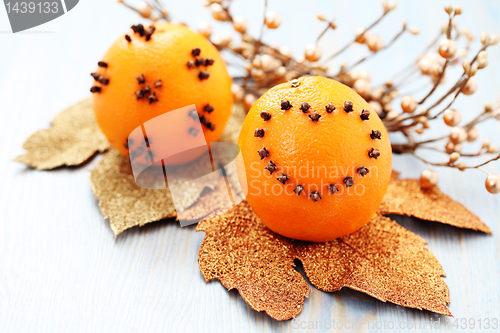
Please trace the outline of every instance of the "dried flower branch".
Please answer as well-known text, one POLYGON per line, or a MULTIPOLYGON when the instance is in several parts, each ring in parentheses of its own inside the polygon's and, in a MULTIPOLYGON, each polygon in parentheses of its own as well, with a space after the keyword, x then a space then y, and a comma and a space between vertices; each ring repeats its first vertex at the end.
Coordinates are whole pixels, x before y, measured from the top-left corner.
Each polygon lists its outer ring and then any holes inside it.
MULTIPOLYGON (((356 29, 354 39, 321 61, 323 53, 318 44, 329 30, 335 30, 338 25, 321 13, 317 13, 317 19, 327 24, 314 41, 305 47, 304 58, 294 57, 289 49, 283 46, 267 44, 263 39, 266 29, 277 29, 281 23, 281 17, 277 12, 267 11, 267 0, 265 2, 262 27, 257 39, 247 33, 248 21, 242 16, 234 16, 230 9, 231 0, 205 0, 205 6, 209 8, 215 20, 231 24, 233 29, 241 35, 241 41, 237 44, 228 32, 213 37, 211 25, 206 22, 199 22, 198 31, 210 40, 221 52, 230 54, 230 59, 238 58, 238 63, 230 62, 231 66, 238 68, 245 74, 241 76, 234 76, 233 93, 235 101, 242 103, 248 111, 258 97, 274 85, 305 75, 319 75, 336 79, 351 87, 366 99, 383 120, 389 132, 403 133, 407 142, 393 144, 393 152, 399 154, 410 154, 430 166, 444 166, 462 170, 473 169, 484 171, 481 167, 500 158, 496 146, 486 140, 478 153, 461 153, 465 142, 475 142, 478 137, 477 125, 492 118, 500 121, 500 108, 487 104, 482 112, 470 122, 461 126, 461 113, 451 107, 460 95, 472 95, 477 89, 477 83, 473 76, 488 65, 487 48, 499 43, 499 36, 482 33, 480 37, 481 47, 471 61, 465 59, 475 39, 467 27, 459 28, 456 17, 464 13, 462 6, 445 5, 445 11, 448 16, 447 23, 441 27, 438 34, 416 59, 395 74, 381 86, 372 88, 370 74, 366 71, 353 69, 393 45, 406 32, 419 34, 418 28, 408 28, 406 23, 390 42, 385 44, 381 36, 372 34, 372 30, 397 7, 395 2, 382 1, 382 13, 369 27, 356 29), (329 63, 357 43, 366 45, 370 53, 350 65, 343 63, 334 75, 330 74, 332 69, 329 63), (463 72, 454 84, 433 103, 427 103, 445 83, 445 76, 449 75, 449 68, 462 63, 463 72), (431 122, 441 118, 451 129, 449 134, 419 141, 418 136, 429 130, 431 122), (418 150, 433 150, 449 155, 446 161, 433 163, 420 154, 418 150), (413 92, 402 96, 400 112, 395 104, 402 91, 412 83, 429 79, 426 83, 413 92), (495 156, 485 161, 469 165, 459 160, 464 157, 477 158, 489 154, 495 156), (413 95, 427 89, 428 93, 418 100, 413 95), (431 112, 439 107, 439 112, 431 112), (441 105, 448 100, 446 107, 441 105), (432 145, 441 144, 441 148, 432 145), (464 48, 458 51, 459 45, 464 48)), ((136 8, 122 0, 118 1, 144 17, 155 21, 161 19, 170 20, 167 9, 157 0, 145 1, 136 8)), ((489 175, 486 187, 493 194, 498 185, 493 186, 498 175, 489 175)))

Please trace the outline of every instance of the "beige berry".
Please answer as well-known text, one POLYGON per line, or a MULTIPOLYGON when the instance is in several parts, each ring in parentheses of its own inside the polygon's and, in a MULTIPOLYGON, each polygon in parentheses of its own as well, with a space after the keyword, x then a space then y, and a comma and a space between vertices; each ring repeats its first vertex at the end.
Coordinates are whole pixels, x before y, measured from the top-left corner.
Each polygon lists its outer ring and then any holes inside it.
POLYGON ((425 169, 421 174, 420 181, 420 187, 426 189, 434 187, 438 182, 439 178, 436 172, 433 171, 429 169, 425 169))
POLYGON ((358 71, 354 71, 350 72, 350 76, 352 83, 353 83, 358 80, 362 79, 367 81, 369 82, 371 81, 371 77, 369 72, 366 70, 356 70, 358 71))
POLYGON ((205 37, 208 38, 210 37, 212 33, 212 29, 210 24, 207 22, 206 22, 203 21, 198 24, 198 32, 205 37))
POLYGON ((496 109, 496 110, 492 112, 492 118, 493 116, 496 120, 500 120, 500 109, 496 109))
POLYGON ((418 35, 420 31, 419 28, 415 27, 414 27, 410 29, 409 28, 409 32, 413 34, 414 35, 418 35))
POLYGON ((245 33, 247 29, 248 25, 246 18, 240 15, 238 15, 233 18, 233 26, 236 31, 240 33, 245 33))
POLYGON ((382 112, 383 114, 382 107, 379 102, 375 101, 370 101, 369 104, 378 115, 381 116, 382 112))
POLYGON ((257 68, 261 68, 262 66, 262 61, 260 56, 258 55, 256 55, 252 61, 251 63, 252 67, 257 68))
POLYGON ((430 69, 431 74, 435 79, 439 79, 442 73, 443 69, 443 68, 440 64, 436 63, 435 63, 431 65, 431 71, 430 69))
POLYGON ((432 52, 434 53, 430 53, 426 54, 419 59, 417 65, 418 69, 420 70, 422 74, 426 75, 430 75, 432 71, 436 64, 439 68, 439 72, 441 70, 442 64, 442 57, 437 53, 432 52))
POLYGON ((275 29, 279 27, 281 23, 281 16, 277 13, 273 11, 268 11, 265 15, 265 23, 267 27, 271 29, 275 29))
POLYGON ((466 141, 468 136, 466 130, 460 127, 456 127, 454 128, 453 128, 451 133, 450 135, 450 139, 454 144, 458 144, 463 142, 466 141))
POLYGON ((370 82, 367 80, 363 79, 359 79, 354 83, 353 87, 356 92, 364 98, 366 99, 370 97, 371 92, 372 88, 370 82))
POLYGON ((356 39, 355 39, 357 43, 363 44, 366 43, 366 38, 370 35, 369 32, 364 30, 363 28, 359 27, 360 28, 356 28, 355 33, 356 39))
POLYGON ((415 111, 418 105, 418 104, 414 97, 410 96, 411 95, 407 95, 403 97, 401 102, 401 106, 404 112, 409 113, 411 113, 415 111))
POLYGON ((460 171, 464 171, 466 170, 466 166, 467 166, 465 162, 461 162, 457 164, 457 166, 460 171))
POLYGON ((431 69, 433 64, 431 60, 430 59, 426 57, 422 57, 418 62, 417 65, 422 74, 427 75, 428 75, 431 73, 431 69))
POLYGON ((487 67, 488 63, 488 60, 484 59, 479 59, 477 65, 478 63, 478 69, 482 69, 486 67, 487 67))
POLYGON ((212 16, 215 20, 222 21, 226 21, 228 18, 228 16, 226 12, 222 6, 218 3, 213 3, 210 5, 211 13, 212 11, 212 16))
POLYGON ((453 10, 453 8, 451 4, 446 4, 444 8, 444 10, 447 12, 445 13, 451 14, 453 10))
POLYGON ((454 127, 458 125, 461 121, 461 115, 457 110, 451 109, 446 109, 443 117, 445 123, 449 126, 454 127))
POLYGON ((251 74, 251 75, 254 80, 259 81, 263 80, 265 78, 265 74, 263 70, 261 69, 252 69, 251 74))
POLYGON ((450 154, 456 151, 455 148, 455 144, 451 141, 446 144, 445 149, 448 154, 450 154))
POLYGON ((489 174, 486 180, 485 185, 487 191, 493 194, 497 194, 500 193, 500 175, 493 174, 489 174))
POLYGON ((382 1, 382 6, 384 10, 384 12, 388 12, 393 10, 397 7, 397 3, 395 2, 393 2, 389 3, 385 0, 382 1))
POLYGON ((216 36, 214 36, 213 41, 213 43, 221 47, 228 47, 229 45, 232 41, 232 35, 227 31, 223 31, 220 35, 216 36))
POLYGON ((379 36, 375 35, 371 35, 367 37, 366 38, 366 44, 370 50, 370 51, 375 52, 379 51, 384 47, 384 43, 383 39, 379 36))
POLYGON ((446 40, 441 41, 439 45, 439 53, 442 57, 446 59, 450 59, 454 57, 457 51, 457 47, 455 41, 454 41, 450 39, 446 39, 446 40))
POLYGON ((450 156, 449 162, 452 163, 456 162, 460 157, 460 153, 456 152, 453 152, 450 156))
POLYGON ((385 118, 388 121, 399 121, 401 118, 401 113, 394 111, 388 111, 385 118))
POLYGON ((265 54, 261 56, 261 68, 266 71, 271 70, 277 69, 281 64, 281 63, 279 60, 268 54, 265 54))
POLYGON ((285 77, 287 73, 287 71, 286 67, 282 66, 281 66, 276 69, 275 74, 276 78, 278 78, 280 79, 285 77))
POLYGON ((245 95, 243 103, 245 109, 248 110, 250 109, 257 100, 256 96, 251 94, 246 94, 248 95, 245 95))
POLYGON ((287 47, 283 46, 279 48, 280 53, 285 56, 289 58, 291 58, 293 57, 293 53, 291 49, 287 47))
POLYGON ((469 61, 468 60, 464 60, 462 63, 462 67, 463 67, 465 73, 468 74, 471 66, 469 61))
POLYGON ((465 95, 472 95, 477 89, 477 83, 473 78, 469 78, 469 79, 465 85, 462 90, 462 93, 465 95))
POLYGON ((495 34, 490 36, 490 45, 495 45, 499 42, 500 38, 499 35, 498 35, 495 34))
POLYGON ((473 142, 478 139, 479 134, 478 130, 474 127, 472 127, 472 128, 468 130, 467 135, 467 141, 472 142, 473 142))
POLYGON ((480 40, 481 44, 485 45, 489 40, 489 34, 486 32, 482 32, 480 35, 480 40))
POLYGON ((497 153, 498 151, 498 150, 497 146, 493 145, 490 145, 487 150, 486 153, 493 154, 497 153))
POLYGON ((417 121, 419 123, 423 124, 427 122, 428 122, 428 118, 425 116, 420 116, 416 118, 415 121, 417 121))
POLYGON ((321 21, 326 21, 326 18, 324 14, 322 13, 317 13, 317 18, 321 21))
POLYGON ((321 58, 322 52, 321 48, 315 44, 308 44, 306 47, 305 53, 305 57, 308 61, 313 62, 317 61, 321 58))
POLYGON ((231 87, 232 95, 233 93, 233 98, 235 102, 240 102, 243 100, 244 96, 244 91, 242 87, 234 83, 233 83, 231 87))
POLYGON ((138 6, 137 10, 140 15, 144 18, 149 18, 151 17, 153 8, 149 4, 145 2, 141 2, 138 6))
POLYGON ((471 77, 475 75, 478 69, 478 65, 477 63, 472 65, 471 66, 468 73, 467 73, 469 77, 471 77))
POLYGON ((477 56, 477 58, 478 60, 487 59, 488 55, 487 51, 483 50, 479 52, 477 56))

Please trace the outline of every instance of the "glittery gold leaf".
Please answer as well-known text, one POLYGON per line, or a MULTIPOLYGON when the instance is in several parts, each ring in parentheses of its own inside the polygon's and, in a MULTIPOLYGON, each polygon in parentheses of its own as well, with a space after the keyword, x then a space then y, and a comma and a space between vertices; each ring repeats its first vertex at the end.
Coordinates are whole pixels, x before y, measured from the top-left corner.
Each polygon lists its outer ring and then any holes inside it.
POLYGON ((489 234, 493 233, 480 219, 461 204, 453 200, 441 191, 436 186, 430 189, 421 189, 419 179, 400 179, 393 177, 383 201, 379 209, 379 213, 384 214, 394 214, 412 216, 420 219, 448 224, 456 227, 470 229, 484 232, 489 234))
POLYGON ((142 226, 150 222, 177 216, 169 191, 164 189, 145 189, 136 185, 132 172, 129 159, 123 156, 113 148, 104 155, 102 159, 91 172, 90 177, 90 182, 95 198, 99 200, 99 206, 105 218, 109 220, 112 231, 117 235, 129 228, 136 226, 142 226))
POLYGON ((403 306, 418 309, 424 309, 444 315, 452 315, 446 305, 450 303, 448 287, 441 278, 444 274, 442 267, 435 257, 425 246, 426 242, 420 237, 409 231, 390 219, 376 214, 371 221, 355 233, 326 243, 309 243, 301 242, 296 247, 296 255, 303 263, 305 272, 313 285, 320 290, 331 292, 347 287, 367 294, 382 301, 386 301, 403 306))
POLYGON ((176 185, 177 195, 183 198, 177 197, 176 208, 180 213, 191 206, 199 199, 201 194, 203 193, 212 191, 217 185, 218 176, 214 174, 208 176, 211 179, 205 179, 206 182, 192 181, 190 175, 198 173, 198 170, 203 170, 205 165, 204 165, 207 160, 206 158, 201 157, 190 163, 178 166, 168 167, 166 169, 167 174, 173 176, 174 181, 169 181, 168 185, 176 185))
POLYGON ((23 163, 39 170, 48 170, 63 166, 76 166, 82 164, 98 152, 104 152, 109 148, 109 144, 96 123, 90 99, 87 99, 71 107, 57 115, 52 122, 52 128, 41 130, 32 134, 24 143, 23 148, 28 152, 17 157, 15 161, 23 163))
MULTIPOLYGON (((104 155, 102 159, 91 172, 90 180, 94 196, 99 200, 99 206, 105 218, 109 219, 111 228, 116 235, 134 226, 142 226, 149 223, 176 216, 176 208, 183 212, 183 219, 198 220, 206 216, 213 206, 218 207, 221 212, 231 208, 221 195, 229 190, 223 178, 217 182, 218 177, 214 177, 215 182, 207 184, 189 180, 197 168, 202 167, 203 157, 189 164, 167 168, 168 175, 175 175, 175 181, 172 185, 177 185, 178 192, 184 194, 182 200, 178 200, 175 208, 169 191, 164 189, 155 190, 142 188, 136 185, 128 158, 121 156, 116 150, 112 149, 104 155), (206 195, 210 193, 214 191, 214 195, 206 195)), ((240 107, 235 107, 220 141, 236 143, 244 116, 244 110, 240 107)), ((232 177, 227 177, 230 182, 232 177)))
POLYGON ((232 209, 215 217, 200 222, 195 230, 207 232, 200 250, 198 259, 201 272, 207 282, 218 278, 227 289, 237 289, 245 301, 254 309, 258 311, 265 311, 272 317, 279 320, 283 320, 296 317, 302 309, 304 298, 309 296, 310 290, 306 281, 302 278, 301 274, 294 269, 294 254, 293 242, 272 232, 261 224, 245 201, 232 209))
MULTIPOLYGON (((190 181, 184 181, 190 178, 189 174, 196 174, 196 170, 203 168, 204 159, 200 158, 188 164, 175 167, 170 167, 165 171, 169 174, 175 173, 177 182, 171 185, 179 185, 176 183, 181 183, 184 188, 184 203, 180 206, 178 202, 175 208, 182 210, 184 219, 198 220, 206 216, 208 210, 213 211, 213 207, 220 207, 219 211, 224 211, 230 208, 225 201, 221 191, 228 191, 227 187, 223 179, 214 175, 214 182, 210 184, 200 184, 200 182, 190 181), (218 193, 222 195, 208 195, 217 188, 219 189, 218 193), (207 194, 201 197, 200 194, 207 194)), ((245 117, 244 109, 239 105, 235 105, 230 118, 222 135, 219 141, 236 143, 245 117)), ((222 161, 228 159, 220 156, 219 156, 222 161)))
POLYGON ((199 196, 194 204, 184 210, 183 217, 186 220, 200 220, 204 218, 209 214, 218 214, 231 209, 234 205, 227 201, 228 186, 224 178, 220 178, 215 188, 211 191, 206 191, 199 196), (214 210, 215 206, 217 208, 214 210))
POLYGON ((331 292, 346 287, 363 292, 380 300, 408 307, 427 310, 446 315, 450 315, 447 305, 449 301, 448 288, 441 278, 444 274, 441 265, 426 247, 423 239, 400 226, 390 219, 377 215, 370 222, 355 233, 326 243, 312 243, 293 240, 277 235, 264 226, 253 212, 248 204, 244 201, 233 209, 220 215, 200 222, 197 227, 197 231, 204 231, 206 235, 199 253, 199 267, 206 281, 217 279, 228 289, 236 288, 247 303, 257 311, 265 311, 272 317, 279 320, 294 318, 302 309, 304 298, 309 296, 309 289, 306 282, 293 268, 295 259, 301 260, 310 282, 318 289, 331 292))

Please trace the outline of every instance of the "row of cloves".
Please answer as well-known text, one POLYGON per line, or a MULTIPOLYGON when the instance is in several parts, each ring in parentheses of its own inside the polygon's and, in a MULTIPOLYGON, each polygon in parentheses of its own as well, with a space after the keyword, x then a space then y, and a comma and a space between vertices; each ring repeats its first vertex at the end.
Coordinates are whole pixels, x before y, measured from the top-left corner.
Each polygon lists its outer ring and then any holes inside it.
MULTIPOLYGON (((137 100, 141 99, 145 97, 149 100, 149 104, 159 101, 156 95, 156 92, 152 92, 151 87, 148 85, 145 86, 140 89, 140 90, 135 92, 136 98, 137 100)), ((136 79, 138 82, 138 84, 145 84, 146 80, 143 74, 140 74, 136 79)), ((161 78, 160 80, 154 81, 153 84, 155 88, 161 88, 163 84, 161 78)))
MULTIPOLYGON (((145 37, 145 40, 148 41, 152 38, 151 37, 156 30, 155 26, 151 25, 147 28, 146 28, 141 24, 137 24, 139 25, 132 25, 131 28, 133 30, 134 34, 139 34, 140 37, 145 37)), ((127 42, 130 43, 132 42, 131 36, 127 34, 124 37, 127 42)))
MULTIPOLYGON (((291 109, 294 106, 287 100, 282 100, 280 104, 281 109, 286 111, 291 109)), ((264 169, 269 171, 271 175, 276 171, 277 166, 271 159, 268 164, 264 169)), ((257 152, 261 160, 270 156, 270 154, 266 147, 263 148, 257 152)), ((363 166, 357 167, 357 173, 363 177, 364 177, 369 173, 369 169, 363 166)), ((276 179, 285 186, 290 177, 282 172, 281 175, 276 179)), ((331 184, 327 187, 332 195, 339 192, 339 184, 331 184)), ((315 202, 323 198, 317 190, 310 193, 310 198, 315 202)), ((350 187, 354 185, 354 181, 352 177, 348 176, 343 179, 343 181, 346 187, 350 187)), ((380 151, 372 147, 368 154, 371 157, 377 159, 380 155, 380 151)), ((308 102, 303 102, 299 108, 304 113, 308 113, 311 107, 308 102)), ((344 104, 344 111, 349 112, 353 112, 353 103, 347 100, 344 104)), ((261 128, 257 128, 254 133, 254 137, 263 138, 265 134, 265 130, 261 128)), ((370 111, 363 109, 360 115, 361 120, 369 120, 370 111)), ((263 111, 260 115, 264 121, 268 121, 273 117, 268 111, 263 111)), ((373 129, 370 135, 371 139, 381 139, 381 132, 373 129)), ((336 109, 332 102, 325 106, 326 112, 331 113, 336 109)), ((299 184, 293 191, 299 196, 304 190, 304 186, 299 184)), ((314 122, 318 121, 321 116, 315 111, 309 116, 314 122)))
MULTIPOLYGON (((191 54, 195 59, 193 60, 189 60, 186 65, 188 69, 192 69, 192 68, 204 66, 205 67, 212 66, 214 63, 214 59, 210 58, 206 58, 200 57, 201 52, 201 48, 196 48, 192 49, 191 54)), ((198 77, 201 81, 208 79, 210 77, 210 73, 206 70, 203 70, 199 72, 198 77)))
MULTIPOLYGON (((293 105, 287 100, 282 100, 280 104, 282 110, 289 110, 293 105)), ((372 158, 377 159, 380 155, 380 151, 372 147, 368 154, 372 158)), ((303 113, 307 113, 311 107, 308 102, 303 102, 299 108, 303 113)), ((346 101, 344 104, 344 110, 347 112, 353 112, 353 103, 350 101, 346 101)), ((372 139, 381 139, 381 131, 377 130, 372 130, 370 137, 372 139)), ((369 120, 370 111, 363 109, 359 117, 363 120, 369 120)), ((264 137, 265 132, 264 129, 258 128, 254 131, 254 136, 260 138, 264 137)), ((269 112, 263 111, 260 115, 264 121, 268 121, 273 117, 269 112)), ((329 113, 333 112, 336 109, 332 102, 325 106, 326 111, 329 113)), ((314 121, 318 121, 321 116, 315 110, 309 117, 314 121)))
MULTIPOLYGON (((285 111, 289 110, 294 106, 287 100, 282 100, 280 103, 281 110, 285 110, 285 111)), ((350 101, 345 101, 343 107, 344 111, 348 113, 353 111, 353 103, 350 101)), ((310 103, 302 102, 299 108, 303 113, 308 113, 311 107, 310 103)), ((309 116, 312 121, 316 122, 322 117, 317 111, 313 111, 309 116)), ((363 120, 369 120, 370 112, 369 110, 363 109, 359 117, 363 120)), ((332 113, 336 108, 333 103, 330 103, 325 106, 326 113, 332 113)))
MULTIPOLYGON (((107 78, 103 75, 95 72, 90 74, 94 79, 97 83, 98 82, 103 85, 108 85, 109 83, 109 78, 107 78)), ((102 88, 103 87, 93 85, 90 90, 91 93, 97 93, 101 92, 102 88)), ((98 66, 102 68, 106 68, 108 67, 108 63, 103 61, 98 61, 98 66)))
MULTIPOLYGON (((267 165, 264 169, 269 171, 271 176, 277 169, 279 167, 271 160, 270 160, 267 165)), ((260 156, 261 160, 270 156, 270 154, 266 147, 264 147, 258 151, 258 155, 260 156)), ((360 176, 365 177, 369 173, 369 169, 363 166, 357 167, 357 172, 360 176)), ((351 187, 355 184, 353 178, 347 175, 343 180, 346 187, 351 187)), ((328 188, 331 194, 339 193, 339 184, 329 184, 328 188)), ((289 176, 281 172, 281 175, 277 177, 277 180, 284 185, 289 180, 289 176)), ((323 198, 318 192, 319 191, 315 191, 310 194, 311 201, 312 200, 315 202, 323 198)), ((299 196, 304 190, 304 186, 299 184, 293 191, 299 196)))
POLYGON ((129 157, 132 161, 138 157, 142 156, 145 152, 150 155, 151 159, 155 158, 154 157, 154 152, 150 149, 151 141, 147 136, 136 149, 131 149, 134 144, 134 142, 131 138, 127 138, 125 144, 124 142, 124 147, 129 150, 129 157))
MULTIPOLYGON (((208 117, 204 115, 199 115, 197 111, 193 110, 189 112, 189 116, 194 120, 195 120, 199 119, 200 123, 208 129, 212 131, 214 131, 216 127, 216 125, 210 121, 209 117, 208 117)), ((203 111, 208 113, 209 114, 213 112, 214 108, 211 104, 207 104, 203 107, 203 111)), ((197 135, 199 131, 198 130, 194 128, 190 128, 189 130, 189 134, 193 136, 197 135)))

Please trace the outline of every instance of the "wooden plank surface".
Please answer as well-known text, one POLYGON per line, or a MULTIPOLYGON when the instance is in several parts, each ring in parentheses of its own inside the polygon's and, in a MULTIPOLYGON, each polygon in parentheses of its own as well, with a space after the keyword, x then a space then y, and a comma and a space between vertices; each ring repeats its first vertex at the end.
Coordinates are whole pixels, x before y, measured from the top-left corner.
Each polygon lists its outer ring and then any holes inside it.
MULTIPOLYGON (((495 318, 500 328, 500 216, 500 197, 488 194, 484 189, 485 174, 473 171, 439 170, 441 189, 479 215, 493 230, 494 236, 489 236, 408 218, 397 218, 398 222, 428 241, 428 246, 442 264, 447 275, 445 280, 450 289, 452 318, 383 303, 357 292, 346 290, 330 294, 313 289, 301 314, 293 321, 278 322, 248 307, 235 291, 227 292, 217 281, 206 284, 198 269, 197 254, 204 235, 194 232, 194 227, 181 228, 175 223, 159 223, 131 230, 115 238, 101 214, 90 190, 89 173, 97 159, 81 167, 45 172, 31 170, 10 160, 21 153, 22 141, 33 131, 46 127, 58 112, 86 97, 91 81, 89 74, 110 43, 131 24, 139 21, 136 15, 119 6, 115 1, 83 0, 67 15, 25 33, 11 35, 5 12, 0 9, 0 149, 0 332, 146 332, 328 332, 342 323, 342 331, 376 332, 403 325, 413 332, 471 332, 492 331, 495 318), (474 320, 475 325, 462 329, 463 320, 474 320), (489 330, 483 329, 487 320, 491 323, 489 330), (452 327, 456 318, 460 327, 452 327)), ((379 1, 305 1, 270 0, 270 8, 280 12, 285 20, 281 29, 267 33, 265 38, 292 47, 296 54, 303 52, 303 48, 323 27, 313 18, 318 10, 335 19, 339 26, 335 33, 329 32, 321 45, 326 50, 336 49, 352 38, 354 28, 368 25, 381 11, 379 1)), ((371 71, 374 84, 382 82, 395 70, 401 68, 426 45, 446 19, 443 9, 445 1, 424 0, 420 1, 401 1, 396 12, 376 31, 388 39, 396 33, 404 19, 422 30, 418 37, 407 36, 379 58, 362 66, 371 71)), ((499 78, 500 74, 499 49, 492 49, 488 69, 478 74, 479 91, 471 97, 460 97, 455 106, 469 119, 485 102, 500 97, 499 78)), ((458 1, 466 12, 457 21, 468 26, 477 36, 483 31, 500 34, 500 1, 458 1)), ((168 2, 174 17, 195 26, 196 21, 209 19, 209 11, 201 6, 201 0, 168 2)), ((249 30, 255 34, 259 31, 263 1, 235 1, 233 5, 235 14, 253 15, 249 30)), ((409 157, 395 157, 393 166, 407 177, 417 176, 425 166, 409 157)), ((491 123, 481 128, 481 135, 500 144, 499 123, 491 123)), ((353 61, 365 53, 363 47, 356 47, 341 60, 353 61)), ((500 163, 486 167, 488 171, 500 173, 500 163)))

